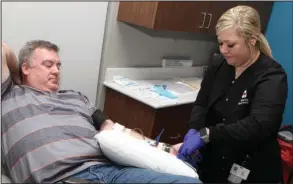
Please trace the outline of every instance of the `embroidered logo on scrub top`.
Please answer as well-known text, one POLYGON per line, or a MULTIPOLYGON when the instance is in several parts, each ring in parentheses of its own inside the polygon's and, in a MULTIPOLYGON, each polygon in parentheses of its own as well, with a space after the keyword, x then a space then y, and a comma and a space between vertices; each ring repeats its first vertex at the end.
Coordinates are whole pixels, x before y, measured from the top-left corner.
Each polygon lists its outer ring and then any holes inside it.
POLYGON ((247 96, 247 91, 246 89, 242 95, 242 98, 246 98, 247 96))
POLYGON ((242 105, 250 103, 249 102, 249 101, 247 97, 247 90, 244 90, 243 95, 242 93, 242 97, 240 101, 239 103, 238 101, 238 105, 242 105))

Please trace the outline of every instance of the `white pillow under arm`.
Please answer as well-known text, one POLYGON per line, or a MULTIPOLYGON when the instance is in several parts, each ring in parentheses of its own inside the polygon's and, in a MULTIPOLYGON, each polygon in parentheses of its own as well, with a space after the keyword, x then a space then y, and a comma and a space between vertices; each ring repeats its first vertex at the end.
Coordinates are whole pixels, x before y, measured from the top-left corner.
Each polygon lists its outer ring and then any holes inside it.
POLYGON ((139 167, 142 168, 151 169, 160 172, 181 175, 198 178, 197 174, 196 169, 187 164, 175 156, 168 153, 155 147, 150 146, 146 141, 135 138, 126 133, 116 130, 104 130, 95 135, 95 136, 100 146, 103 153, 112 161, 122 165, 139 167))

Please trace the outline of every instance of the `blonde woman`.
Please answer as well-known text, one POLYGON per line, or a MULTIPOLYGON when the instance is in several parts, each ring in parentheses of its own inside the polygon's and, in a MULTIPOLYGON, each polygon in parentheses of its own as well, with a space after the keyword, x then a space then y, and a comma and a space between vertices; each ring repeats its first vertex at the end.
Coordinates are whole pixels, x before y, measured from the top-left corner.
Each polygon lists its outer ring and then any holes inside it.
POLYGON ((193 108, 189 124, 191 128, 185 136, 183 144, 179 147, 178 154, 178 158, 186 161, 191 162, 195 151, 199 150, 203 158, 198 164, 200 179, 204 182, 229 182, 233 183, 258 182, 280 182, 282 178, 280 151, 276 138, 277 133, 282 122, 282 117, 287 96, 287 76, 283 68, 274 59, 269 44, 260 29, 260 20, 258 12, 254 9, 248 6, 237 6, 226 11, 217 22, 216 29, 218 39, 219 49, 223 58, 212 64, 202 82, 201 87, 193 108))

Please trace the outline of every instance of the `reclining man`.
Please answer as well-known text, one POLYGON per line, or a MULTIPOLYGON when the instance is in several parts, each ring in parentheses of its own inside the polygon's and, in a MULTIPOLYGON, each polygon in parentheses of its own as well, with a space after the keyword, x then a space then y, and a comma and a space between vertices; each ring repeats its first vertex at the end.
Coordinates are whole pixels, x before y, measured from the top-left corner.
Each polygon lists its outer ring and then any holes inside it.
MULTIPOLYGON (((6 44, 2 41, 2 87, 1 91, 2 103, 2 164, 8 174, 13 181, 18 183, 29 182, 35 182, 40 183, 47 182, 51 183, 60 182, 69 177, 85 179, 95 182, 106 183, 177 183, 199 183, 200 181, 196 179, 183 176, 160 173, 151 170, 139 168, 122 166, 112 163, 103 155, 94 137, 100 130, 111 129, 114 124, 111 120, 106 118, 100 110, 96 109, 82 93, 71 90, 58 90, 61 64, 58 54, 59 49, 57 45, 43 40, 35 40, 26 43, 19 53, 19 70, 16 57, 6 44)), ((140 134, 132 134, 139 137, 140 134)))

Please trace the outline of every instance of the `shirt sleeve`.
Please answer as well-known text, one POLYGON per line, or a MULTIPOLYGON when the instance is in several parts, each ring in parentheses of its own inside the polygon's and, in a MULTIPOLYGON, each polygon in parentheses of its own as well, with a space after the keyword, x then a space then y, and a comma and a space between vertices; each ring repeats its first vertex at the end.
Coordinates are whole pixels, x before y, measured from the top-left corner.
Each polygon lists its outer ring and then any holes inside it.
POLYGON ((267 72, 260 77, 260 80, 257 80, 254 97, 251 104, 250 115, 240 120, 233 124, 225 125, 222 123, 218 124, 214 127, 210 127, 210 141, 213 143, 217 143, 233 145, 241 145, 245 144, 254 145, 261 143, 271 137, 271 138, 276 136, 282 122, 282 118, 286 102, 287 96, 288 87, 287 80, 287 76, 283 69, 277 68, 268 72, 267 72))
POLYGON ((3 72, 3 68, 2 71, 2 75, 1 90, 1 100, 5 98, 8 93, 10 92, 13 87, 14 84, 9 71, 7 72, 3 72))
POLYGON ((100 130, 100 128, 104 121, 108 119, 108 117, 99 109, 94 106, 89 100, 86 96, 81 93, 79 93, 83 98, 86 105, 88 109, 92 119, 92 122, 91 122, 96 129, 96 130, 100 130))
POLYGON ((193 105, 193 106, 189 122, 189 128, 195 129, 198 130, 204 127, 205 125, 206 118, 208 111, 208 106, 207 108, 209 96, 213 82, 213 80, 217 72, 222 65, 224 59, 220 56, 216 58, 214 58, 205 75, 201 83, 201 87, 199 91, 196 99, 193 105))
POLYGON ((97 110, 96 106, 92 103, 91 103, 87 97, 87 96, 80 92, 78 92, 78 93, 82 98, 88 110, 90 115, 91 115, 97 110))

